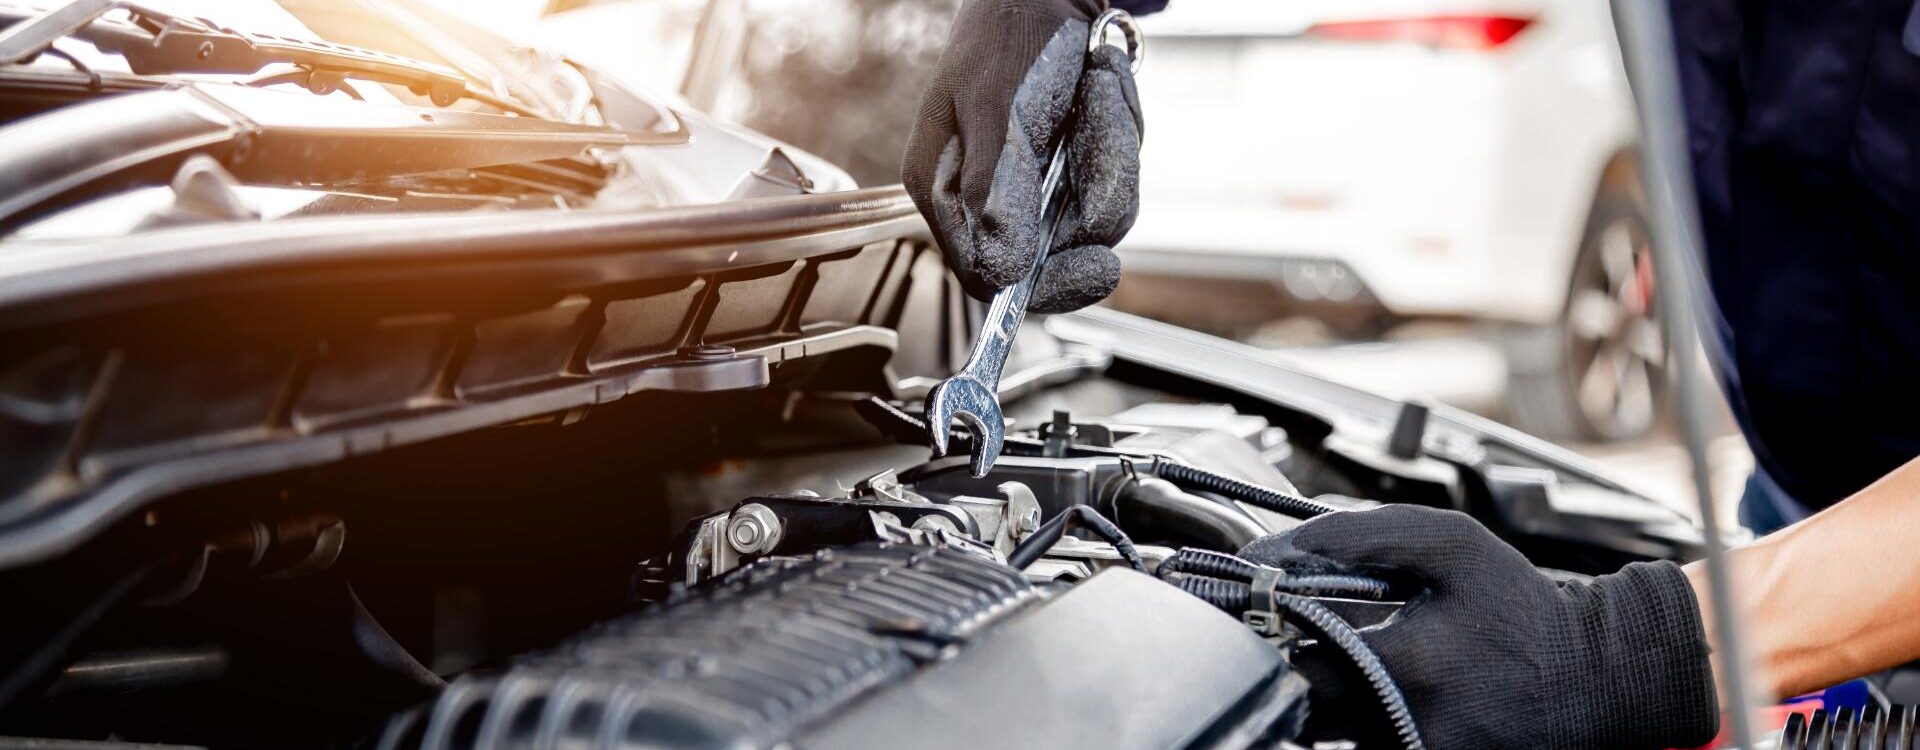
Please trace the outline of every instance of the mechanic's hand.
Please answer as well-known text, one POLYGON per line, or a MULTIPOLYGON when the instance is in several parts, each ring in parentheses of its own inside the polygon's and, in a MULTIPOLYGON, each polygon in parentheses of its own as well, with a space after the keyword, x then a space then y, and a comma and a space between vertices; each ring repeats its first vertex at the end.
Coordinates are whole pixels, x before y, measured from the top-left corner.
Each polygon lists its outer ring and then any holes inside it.
POLYGON ((967 0, 956 18, 948 45, 927 91, 905 155, 901 179, 931 225, 956 275, 970 294, 983 300, 1024 277, 1041 245, 1042 185, 1053 142, 1077 94, 1079 115, 1067 137, 1069 201, 1062 216, 1059 237, 1028 307, 1034 312, 1064 312, 1105 299, 1119 282, 1120 264, 1110 248, 1131 228, 1138 206, 1138 153, 1143 124, 1126 54, 1108 45, 1088 55, 1089 22, 1106 6, 1105 0, 967 0))
POLYGON ((1619 750, 1695 747, 1712 740, 1719 722, 1709 654, 1697 601, 1681 569, 1668 562, 1638 563, 1588 582, 1554 581, 1466 514, 1405 505, 1390 505, 1371 510, 1330 514, 1309 521, 1285 533, 1257 540, 1240 552, 1246 559, 1295 570, 1362 572, 1387 578, 1409 578, 1425 590, 1386 623, 1363 633, 1405 695, 1429 748, 1589 748, 1619 750))

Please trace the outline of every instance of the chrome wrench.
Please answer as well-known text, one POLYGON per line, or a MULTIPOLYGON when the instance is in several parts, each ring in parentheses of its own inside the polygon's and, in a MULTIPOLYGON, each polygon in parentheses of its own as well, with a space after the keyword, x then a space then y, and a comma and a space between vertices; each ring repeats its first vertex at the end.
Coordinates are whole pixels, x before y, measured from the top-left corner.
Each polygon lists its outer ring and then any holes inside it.
MULTIPOLYGON (((1041 230, 1042 243, 1027 274, 1016 283, 994 294, 968 358, 958 371, 932 388, 925 399, 926 421, 935 455, 947 454, 951 421, 958 418, 973 434, 970 470, 973 477, 984 477, 1003 450, 1005 423, 998 397, 999 384, 1009 354, 1050 251, 1066 199, 1065 183, 1066 151, 1064 134, 1053 150, 1042 185, 1043 207, 1041 230)), ((1132 69, 1137 70, 1141 59, 1143 38, 1129 13, 1108 9, 1090 24, 1089 52, 1106 43, 1108 28, 1118 28, 1124 38, 1132 69)))

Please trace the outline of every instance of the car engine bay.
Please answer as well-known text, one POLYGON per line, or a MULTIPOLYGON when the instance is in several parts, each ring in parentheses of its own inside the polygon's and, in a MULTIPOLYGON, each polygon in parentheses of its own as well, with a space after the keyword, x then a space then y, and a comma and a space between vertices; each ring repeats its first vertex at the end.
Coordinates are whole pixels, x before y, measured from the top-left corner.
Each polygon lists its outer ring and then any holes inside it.
MULTIPOLYGON (((999 461, 984 478, 970 474, 964 430, 936 457, 920 414, 930 387, 959 368, 984 311, 959 288, 904 188, 867 187, 803 151, 627 90, 585 68, 547 77, 580 84, 577 118, 541 117, 543 96, 498 97, 440 67, 342 45, 268 44, 249 70, 304 61, 318 67, 252 83, 196 79, 209 64, 183 33, 231 43, 240 33, 205 20, 140 15, 86 29, 95 46, 172 55, 154 72, 8 66, 0 221, 0 733, 0 746, 48 750, 764 748, 1421 748, 1419 733, 1393 680, 1359 637, 1422 595, 1417 582, 1266 569, 1233 556, 1247 543, 1319 515, 1400 502, 1467 512, 1555 576, 1599 575, 1633 561, 1699 557, 1703 540, 1686 517, 1616 482, 1575 453, 1443 405, 1391 400, 1302 372, 1269 352, 1099 308, 1026 322, 996 392, 1010 423, 999 461), (376 59, 401 103, 331 96, 335 80, 376 59), (153 126, 205 110, 192 139, 153 126), (249 210, 260 195, 287 198, 279 212, 249 210)), ((32 9, 5 7, 0 22, 21 23, 32 9)))
MULTIPOLYGON (((1472 494, 1423 447, 1391 473, 1366 469, 1353 445, 1331 452, 1263 415, 1166 388, 1181 381, 1108 362, 1076 373, 1056 362, 1033 368, 1061 372, 1009 405, 1018 430, 987 477, 971 477, 964 452, 929 460, 912 402, 808 388, 824 371, 796 368, 764 390, 639 395, 580 414, 527 421, 173 498, 144 514, 142 544, 95 545, 46 565, 8 573, 9 589, 45 596, 19 626, 45 629, 13 644, 49 644, 90 625, 65 664, 10 653, 7 733, 154 740, 218 747, 553 748, 572 747, 1267 747, 1286 741, 1365 747, 1420 746, 1403 701, 1355 632, 1389 618, 1413 592, 1402 583, 1347 576, 1291 576, 1231 557, 1244 544, 1316 514, 1374 506, 1358 494, 1471 509, 1472 494), (1364 689, 1342 693, 1343 707, 1312 705, 1303 660, 1364 689)), ((1573 576, 1638 556, 1647 533, 1569 543, 1515 533, 1516 544, 1573 576)), ((1405 407, 1388 441, 1432 441, 1418 406, 1405 407)), ((1066 344, 1054 358, 1090 357, 1066 344)))

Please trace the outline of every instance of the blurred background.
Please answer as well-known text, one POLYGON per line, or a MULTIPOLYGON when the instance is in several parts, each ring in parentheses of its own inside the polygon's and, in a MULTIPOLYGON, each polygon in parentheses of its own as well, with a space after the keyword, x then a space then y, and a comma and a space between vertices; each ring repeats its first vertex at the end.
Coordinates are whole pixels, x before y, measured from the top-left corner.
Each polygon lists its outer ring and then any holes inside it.
MULTIPOLYGON (((1637 174, 1635 116, 1606 0, 1175 0, 1168 11, 1142 20, 1150 41, 1138 82, 1146 119, 1140 219, 1119 250, 1127 272, 1110 306, 1252 343, 1301 368, 1391 396, 1448 402, 1572 446, 1614 469, 1623 481, 1692 513, 1686 458, 1670 418, 1669 347, 1653 301, 1658 293, 1637 174)), ((892 183, 925 79, 941 51, 958 0, 531 0, 479 4, 439 0, 447 8, 526 43, 585 60, 658 92, 677 92, 688 105, 788 141, 843 166, 863 184, 892 183)), ((1752 464, 1743 441, 1725 418, 1707 453, 1725 519, 1752 464)))

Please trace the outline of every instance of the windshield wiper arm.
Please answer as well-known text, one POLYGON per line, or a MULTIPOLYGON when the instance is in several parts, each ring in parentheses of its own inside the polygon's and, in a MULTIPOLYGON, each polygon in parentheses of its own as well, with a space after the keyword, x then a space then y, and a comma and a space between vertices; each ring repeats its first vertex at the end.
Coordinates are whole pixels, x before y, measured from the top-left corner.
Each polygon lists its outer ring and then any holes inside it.
POLYGON ((142 75, 198 73, 248 75, 274 63, 294 64, 313 71, 343 74, 356 78, 401 85, 443 107, 466 97, 524 116, 544 117, 540 112, 473 87, 464 75, 442 65, 363 48, 234 30, 203 19, 191 19, 161 12, 124 0, 72 0, 17 23, 0 34, 0 64, 25 63, 63 37, 76 35, 106 53, 121 55, 134 73, 142 75), (100 22, 103 15, 118 8, 133 13, 134 24, 100 22))
POLYGON ((72 0, 16 24, 0 33, 0 64, 14 64, 28 61, 49 47, 53 41, 72 34, 91 23, 105 13, 119 6, 120 0, 72 0))

